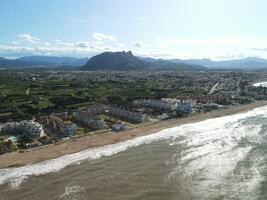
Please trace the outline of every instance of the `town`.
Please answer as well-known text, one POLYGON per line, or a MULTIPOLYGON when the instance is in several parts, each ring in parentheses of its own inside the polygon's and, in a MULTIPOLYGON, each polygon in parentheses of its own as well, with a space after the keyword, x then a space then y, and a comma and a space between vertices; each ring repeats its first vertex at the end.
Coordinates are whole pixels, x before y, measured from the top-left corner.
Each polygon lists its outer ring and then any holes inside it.
POLYGON ((51 144, 74 138, 92 134, 99 134, 109 131, 113 134, 128 129, 132 129, 138 126, 151 123, 157 123, 163 120, 184 117, 202 112, 208 112, 215 109, 223 109, 233 105, 247 104, 256 101, 267 99, 267 89, 263 87, 256 87, 252 85, 257 82, 267 80, 267 72, 263 70, 257 71, 228 70, 190 71, 180 71, 140 72, 114 71, 110 72, 102 71, 84 71, 44 70, 40 69, 30 70, 0 70, 0 153, 29 149, 51 144))

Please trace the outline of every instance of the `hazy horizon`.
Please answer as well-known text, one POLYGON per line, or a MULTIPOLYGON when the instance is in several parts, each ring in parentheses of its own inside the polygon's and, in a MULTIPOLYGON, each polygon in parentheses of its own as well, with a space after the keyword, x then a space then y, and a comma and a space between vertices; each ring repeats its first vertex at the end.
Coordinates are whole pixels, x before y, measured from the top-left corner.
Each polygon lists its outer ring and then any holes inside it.
MULTIPOLYGON (((208 60, 216 62, 219 61, 230 61, 246 59, 263 59, 267 60, 267 58, 256 56, 251 56, 239 58, 220 59, 212 59, 207 57, 201 58, 182 58, 176 57, 172 58, 156 57, 151 56, 147 55, 135 55, 134 53, 134 56, 136 56, 144 58, 149 58, 158 59, 169 60, 173 59, 182 60, 208 60)), ((26 57, 56 57, 62 57, 80 59, 88 59, 105 52, 100 52, 89 56, 75 56, 53 55, 47 55, 39 54, 41 55, 35 54, 30 55, 15 57, 11 57, 1 56, 0 58, 11 59, 9 60, 14 60, 26 57)), ((111 51, 104 51, 107 52, 113 52, 111 51)), ((129 51, 131 51, 130 49, 129 51)))

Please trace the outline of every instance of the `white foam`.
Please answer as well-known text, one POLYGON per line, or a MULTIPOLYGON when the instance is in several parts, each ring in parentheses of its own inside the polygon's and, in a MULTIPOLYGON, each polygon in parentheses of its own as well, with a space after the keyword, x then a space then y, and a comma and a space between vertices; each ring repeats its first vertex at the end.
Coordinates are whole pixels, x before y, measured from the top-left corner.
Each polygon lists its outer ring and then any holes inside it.
MULTIPOLYGON (((78 164, 84 160, 93 160, 101 158, 103 156, 110 156, 128 149, 134 147, 144 144, 148 144, 157 141, 172 139, 180 137, 182 135, 186 136, 186 132, 195 132, 199 134, 206 132, 207 130, 214 131, 221 129, 229 123, 232 123, 239 120, 250 116, 263 115, 267 115, 267 105, 266 107, 258 108, 253 110, 246 113, 236 114, 231 116, 227 116, 218 118, 210 119, 200 122, 189 124, 184 125, 177 127, 163 130, 157 133, 152 134, 117 143, 116 144, 108 145, 101 147, 90 149, 85 150, 77 153, 67 155, 54 159, 49 160, 34 164, 16 168, 2 169, 0 171, 0 184, 9 183, 12 188, 16 188, 22 183, 24 179, 30 176, 42 175, 47 173, 56 172, 70 165, 74 164, 78 164)), ((210 136, 206 135, 203 135, 198 139, 203 139, 210 136)), ((197 144, 201 141, 196 141, 192 140, 191 143, 193 146, 194 142, 197 144)))
POLYGON ((87 196, 86 189, 78 185, 70 185, 72 186, 67 186, 65 189, 65 191, 63 195, 61 195, 59 199, 66 200, 83 200, 87 199, 87 196))

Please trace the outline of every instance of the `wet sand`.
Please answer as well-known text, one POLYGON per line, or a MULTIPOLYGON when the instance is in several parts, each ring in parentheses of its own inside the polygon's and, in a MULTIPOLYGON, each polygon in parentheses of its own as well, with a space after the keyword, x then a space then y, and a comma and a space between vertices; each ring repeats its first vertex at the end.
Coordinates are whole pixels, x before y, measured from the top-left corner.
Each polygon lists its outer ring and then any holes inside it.
POLYGON ((236 106, 232 106, 226 109, 220 109, 205 113, 199 113, 188 117, 168 120, 155 123, 137 125, 137 127, 122 132, 116 133, 110 131, 93 135, 90 135, 78 138, 68 140, 55 144, 44 146, 43 147, 21 152, 17 152, 7 153, 0 156, 0 168, 14 167, 26 165, 35 163, 47 160, 56 158, 64 155, 78 152, 86 149, 98 147, 123 141, 128 140, 133 138, 150 134, 166 129, 189 123, 197 122, 211 118, 220 117, 250 110, 262 106, 267 105, 267 101, 261 101, 253 103, 244 105, 236 106))

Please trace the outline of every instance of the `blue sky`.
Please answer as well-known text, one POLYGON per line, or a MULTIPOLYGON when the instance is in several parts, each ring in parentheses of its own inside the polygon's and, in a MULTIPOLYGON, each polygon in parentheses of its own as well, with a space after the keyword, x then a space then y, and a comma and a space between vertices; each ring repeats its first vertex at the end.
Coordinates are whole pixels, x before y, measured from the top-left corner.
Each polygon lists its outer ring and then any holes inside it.
POLYGON ((267 31, 266 26, 267 10, 267 0, 148 0, 21 0, 0 0, 0 56, 9 57, 16 57, 32 55, 46 55, 88 57, 104 51, 113 51, 132 50, 135 55, 166 58, 209 58, 217 60, 233 59, 251 56, 267 58, 267 31))

